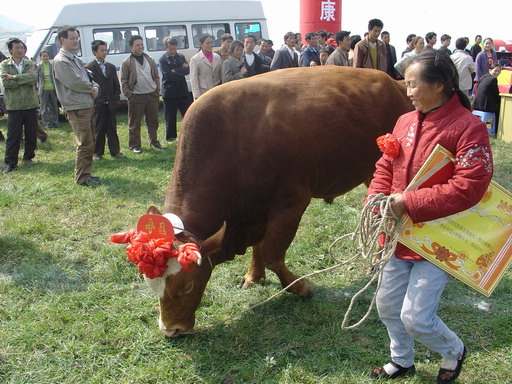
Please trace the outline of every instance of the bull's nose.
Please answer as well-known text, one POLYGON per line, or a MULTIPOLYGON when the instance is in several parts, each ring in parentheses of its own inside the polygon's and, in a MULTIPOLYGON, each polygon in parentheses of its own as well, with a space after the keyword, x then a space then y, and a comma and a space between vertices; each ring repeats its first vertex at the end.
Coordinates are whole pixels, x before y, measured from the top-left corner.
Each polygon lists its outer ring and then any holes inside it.
POLYGON ((171 338, 179 336, 179 334, 180 330, 178 329, 169 330, 162 328, 160 328, 161 333, 165 336, 171 338))
POLYGON ((165 325, 159 317, 158 322, 158 326, 161 333, 167 337, 175 337, 179 336, 181 331, 182 332, 186 331, 191 328, 189 326, 188 328, 182 324, 176 323, 177 324, 172 324, 168 326, 165 325))

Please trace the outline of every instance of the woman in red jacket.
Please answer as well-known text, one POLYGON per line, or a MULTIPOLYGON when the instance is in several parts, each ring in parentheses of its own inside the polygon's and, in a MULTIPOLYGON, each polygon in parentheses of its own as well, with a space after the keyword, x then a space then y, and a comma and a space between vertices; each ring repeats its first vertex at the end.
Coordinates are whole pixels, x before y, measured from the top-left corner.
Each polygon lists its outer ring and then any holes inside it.
MULTIPOLYGON (((428 50, 415 57, 405 70, 407 92, 416 110, 399 117, 393 132, 400 144, 400 152, 393 158, 386 154, 378 161, 368 194, 383 193, 394 197, 393 210, 398 215, 409 214, 414 222, 423 222, 451 215, 474 206, 483 196, 491 180, 493 169, 489 140, 486 125, 471 114, 469 100, 459 88, 458 72, 449 56, 437 51, 428 50), (455 155, 456 161, 453 176, 446 182, 418 190, 403 192, 438 143, 455 155)), ((399 243, 395 253, 384 269, 377 297, 377 306, 380 318, 387 328, 390 339, 391 362, 370 372, 373 378, 392 379, 414 371, 414 340, 421 342, 433 351, 440 353, 443 358, 436 382, 442 384, 452 383, 459 376, 467 351, 462 341, 437 315, 440 297, 449 278, 448 274, 399 243)))

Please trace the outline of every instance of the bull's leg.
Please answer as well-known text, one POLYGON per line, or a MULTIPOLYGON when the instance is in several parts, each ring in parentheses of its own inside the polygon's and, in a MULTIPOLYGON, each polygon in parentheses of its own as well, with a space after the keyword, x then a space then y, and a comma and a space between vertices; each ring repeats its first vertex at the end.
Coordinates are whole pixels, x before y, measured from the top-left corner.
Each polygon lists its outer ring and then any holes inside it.
MULTIPOLYGON (((262 251, 266 267, 277 274, 283 287, 287 286, 299 277, 291 272, 285 265, 285 254, 295 235, 303 213, 309 202, 309 198, 303 205, 291 207, 285 210, 280 210, 275 217, 271 217, 268 222, 263 243, 262 251)), ((304 297, 311 297, 313 294, 313 288, 310 282, 306 279, 302 279, 288 288, 288 291, 304 297)))
POLYGON ((262 252, 263 248, 263 240, 261 242, 253 246, 253 251, 251 263, 250 267, 248 271, 244 277, 241 284, 241 288, 245 289, 252 285, 257 284, 261 284, 261 280, 265 278, 265 262, 263 258, 262 252))

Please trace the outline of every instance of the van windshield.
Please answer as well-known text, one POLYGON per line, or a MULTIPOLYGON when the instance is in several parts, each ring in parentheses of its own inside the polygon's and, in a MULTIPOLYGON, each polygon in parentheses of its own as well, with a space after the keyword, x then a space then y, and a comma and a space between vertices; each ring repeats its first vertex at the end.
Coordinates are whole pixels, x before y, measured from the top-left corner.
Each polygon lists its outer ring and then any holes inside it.
POLYGON ((27 48, 27 56, 33 60, 35 60, 38 56, 39 51, 42 44, 48 34, 49 29, 41 29, 27 35, 27 42, 26 40, 27 48))

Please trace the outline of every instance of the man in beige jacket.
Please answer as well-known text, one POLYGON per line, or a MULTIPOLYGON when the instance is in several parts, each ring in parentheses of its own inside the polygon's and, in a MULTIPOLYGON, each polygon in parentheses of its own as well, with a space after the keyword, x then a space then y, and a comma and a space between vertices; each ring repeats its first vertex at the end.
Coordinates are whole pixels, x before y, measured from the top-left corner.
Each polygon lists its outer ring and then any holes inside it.
POLYGON ((138 35, 134 35, 129 39, 129 44, 132 54, 125 59, 121 65, 121 83, 122 91, 128 101, 129 148, 135 153, 142 153, 140 129, 143 116, 145 118, 149 137, 150 145, 158 149, 165 149, 157 139, 158 121, 158 114, 160 91, 160 79, 157 67, 155 61, 148 55, 144 53, 144 45, 142 37, 138 35))
POLYGON ((76 28, 71 26, 60 27, 57 35, 62 47, 53 61, 55 85, 57 96, 63 108, 67 113, 68 119, 76 137, 75 181, 78 185, 89 186, 100 184, 98 176, 91 175, 94 147, 95 128, 93 118, 93 109, 94 101, 99 91, 98 85, 90 80, 89 76, 82 62, 74 53, 78 50, 80 40, 76 28))

